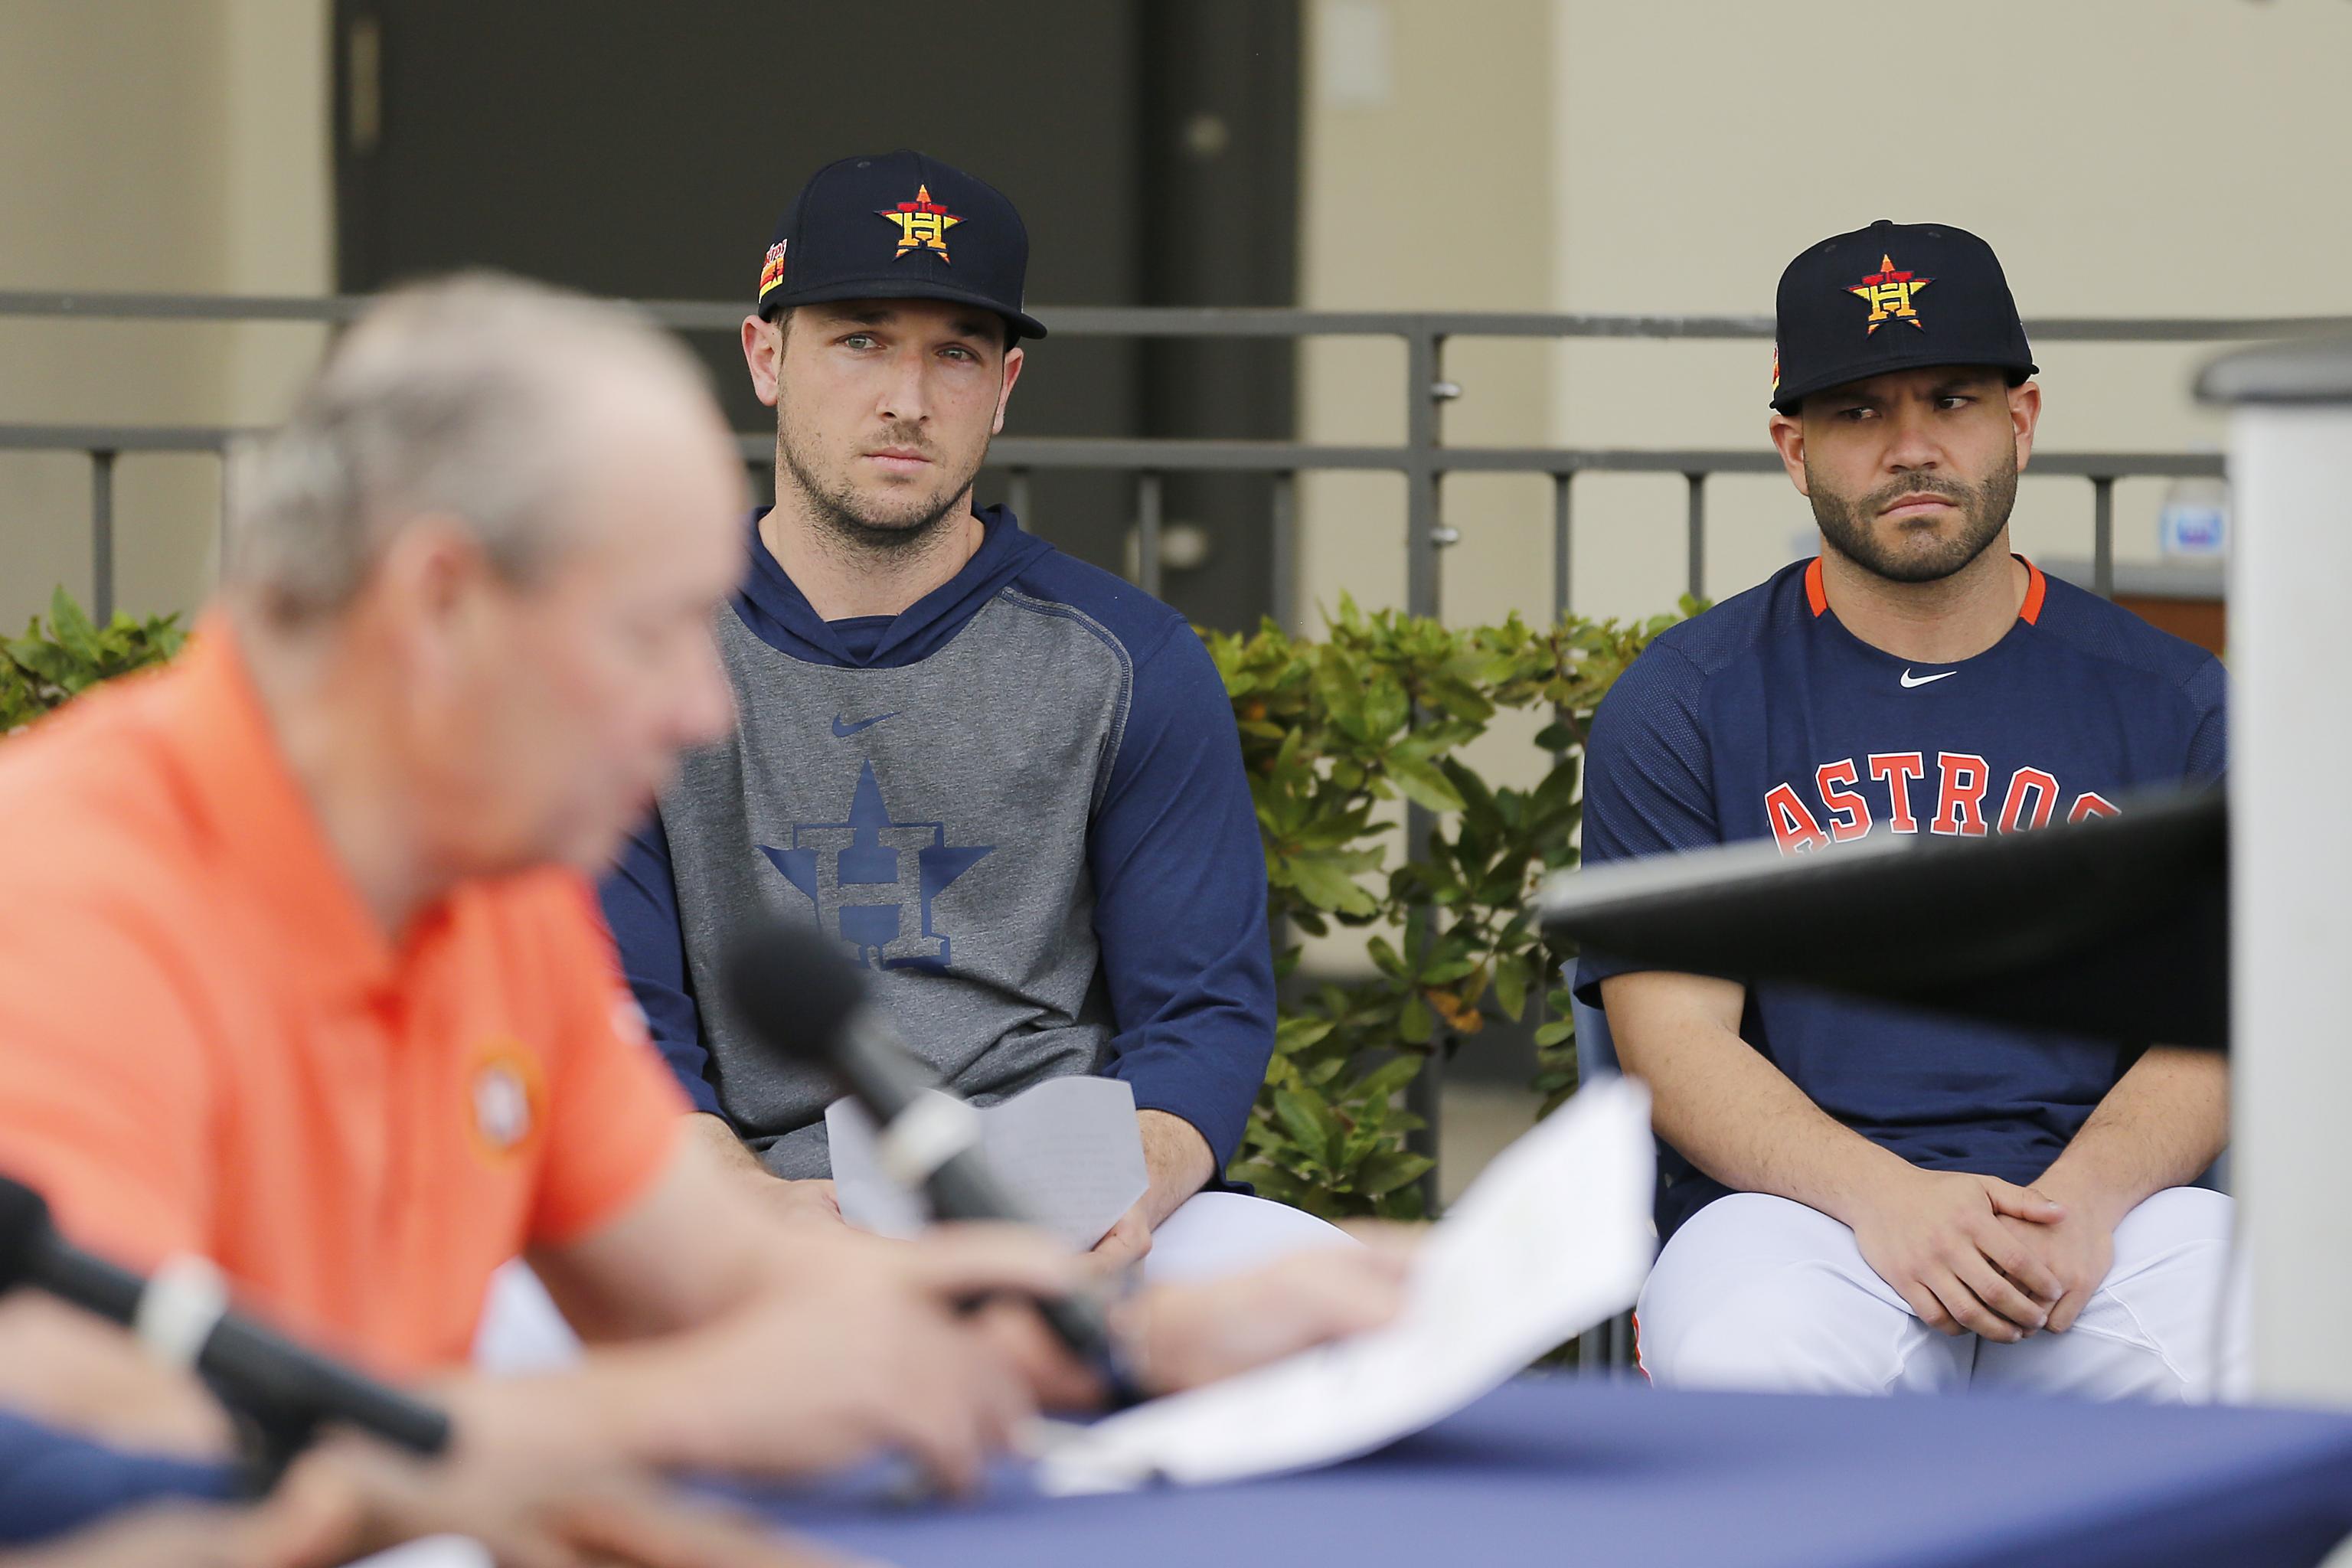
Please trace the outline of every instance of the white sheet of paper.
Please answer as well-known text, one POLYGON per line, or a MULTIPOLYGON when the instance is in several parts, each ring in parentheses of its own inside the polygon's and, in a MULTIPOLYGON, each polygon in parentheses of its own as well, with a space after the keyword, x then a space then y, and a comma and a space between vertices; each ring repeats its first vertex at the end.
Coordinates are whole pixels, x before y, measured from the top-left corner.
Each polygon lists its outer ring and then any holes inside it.
POLYGON ((1128 1489, 1157 1478, 1183 1484, 1221 1482, 1320 1466, 1365 1453, 1432 1425, 1499 1385, 1547 1351, 1633 1303, 1655 1250, 1651 1215, 1654 1163, 1646 1089, 1624 1078, 1593 1083, 1496 1158, 1428 1237, 1415 1259, 1406 1309, 1391 1326, 1196 1390, 1149 1403, 1073 1433, 1042 1458, 1037 1480, 1046 1492, 1063 1495, 1128 1489))
MULTIPOLYGON (((1076 1250, 1088 1249, 1143 1195, 1149 1185, 1132 1089, 1122 1080, 1073 1076, 1047 1079, 1000 1103, 979 1109, 981 1152, 1008 1194, 1035 1223, 1076 1250)), ((906 1238, 919 1233, 930 1220, 927 1202, 893 1182, 878 1166, 874 1122, 858 1102, 845 1098, 829 1106, 826 1118, 836 1197, 845 1221, 877 1234, 906 1238)))

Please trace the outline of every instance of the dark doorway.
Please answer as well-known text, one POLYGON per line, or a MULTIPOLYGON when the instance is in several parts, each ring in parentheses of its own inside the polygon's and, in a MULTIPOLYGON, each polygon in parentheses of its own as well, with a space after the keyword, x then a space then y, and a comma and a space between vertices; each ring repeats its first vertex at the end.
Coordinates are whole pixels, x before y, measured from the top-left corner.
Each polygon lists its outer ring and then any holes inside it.
MULTIPOLYGON (((490 265, 609 295, 749 301, 776 214, 811 171, 835 156, 913 145, 980 174, 1014 198, 1033 236, 1028 296, 1048 321, 1052 305, 1285 304, 1294 300, 1299 24, 1295 0, 911 0, 889 7, 741 0, 649 7, 638 0, 574 0, 557 10, 519 0, 338 0, 338 211, 341 286, 352 292, 457 266, 490 265)), ((1009 431, 1018 435, 1286 437, 1292 429, 1291 353, 1284 342, 1180 343, 1055 337, 1034 347, 1009 431)), ((1167 519, 1201 527, 1211 545, 1201 569, 1167 574, 1164 592, 1197 620, 1248 626, 1269 605, 1268 486, 1253 479, 1171 484, 1167 519)), ((1084 559, 1121 570, 1135 510, 1132 483, 1122 475, 1038 473, 1026 523, 1084 559)), ((730 334, 698 339, 738 429, 765 431, 771 416, 751 397, 730 334)), ((1003 499, 1003 476, 988 475, 982 500, 1003 499)))

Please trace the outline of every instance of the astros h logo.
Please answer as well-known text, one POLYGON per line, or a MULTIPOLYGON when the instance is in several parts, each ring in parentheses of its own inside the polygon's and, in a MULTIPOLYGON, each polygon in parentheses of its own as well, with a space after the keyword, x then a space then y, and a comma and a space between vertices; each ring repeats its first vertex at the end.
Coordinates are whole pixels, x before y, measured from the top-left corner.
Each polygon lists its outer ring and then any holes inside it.
POLYGON ((1880 269, 1846 290, 1870 303, 1871 312, 1867 319, 1866 335, 1872 335, 1889 319, 1906 320, 1916 329, 1926 330, 1914 304, 1914 295, 1934 280, 1896 268, 1890 257, 1883 254, 1880 269))
POLYGON ((870 762, 865 763, 845 821, 793 825, 789 847, 759 846, 776 868, 814 903, 821 929, 843 941, 861 965, 873 968, 946 968, 951 959, 951 939, 935 926, 933 901, 950 884, 994 849, 992 846, 950 847, 942 823, 894 821, 870 762))
POLYGON ((946 230, 964 221, 943 205, 934 203, 926 184, 919 185, 915 200, 897 204, 894 209, 881 209, 876 214, 896 224, 901 232, 893 258, 894 261, 913 249, 927 248, 937 253, 942 262, 951 261, 946 242, 946 230))

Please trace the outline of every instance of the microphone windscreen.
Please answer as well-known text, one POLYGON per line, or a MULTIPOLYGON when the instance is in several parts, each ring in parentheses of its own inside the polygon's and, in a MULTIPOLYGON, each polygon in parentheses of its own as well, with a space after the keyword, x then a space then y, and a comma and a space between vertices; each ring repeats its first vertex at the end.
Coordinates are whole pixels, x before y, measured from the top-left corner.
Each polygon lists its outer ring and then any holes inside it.
POLYGON ((840 952, 838 946, 812 926, 765 915, 746 923, 725 951, 721 980, 728 998, 745 1022, 771 1045, 798 1059, 819 1064, 829 1061, 835 1042, 852 1014, 867 999, 862 972, 840 952))
POLYGON ((43 1196, 31 1187, 0 1176, 0 1291, 20 1283, 32 1268, 35 1253, 50 1228, 48 1207, 43 1196))

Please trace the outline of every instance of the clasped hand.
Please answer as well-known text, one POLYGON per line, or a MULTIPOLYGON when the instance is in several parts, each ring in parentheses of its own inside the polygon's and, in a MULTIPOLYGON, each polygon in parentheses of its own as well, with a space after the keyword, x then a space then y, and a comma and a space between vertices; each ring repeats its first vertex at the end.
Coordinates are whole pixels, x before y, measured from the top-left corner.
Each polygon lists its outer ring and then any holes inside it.
POLYGON ((1874 1192, 1852 1224, 1863 1258, 1927 1326, 1949 1336, 1971 1331, 1995 1342, 2014 1343, 2039 1331, 2065 1331, 2103 1280, 2112 1259, 2112 1230, 2087 1213, 2071 1209, 2039 1190, 1974 1173, 1914 1170, 1874 1192))

